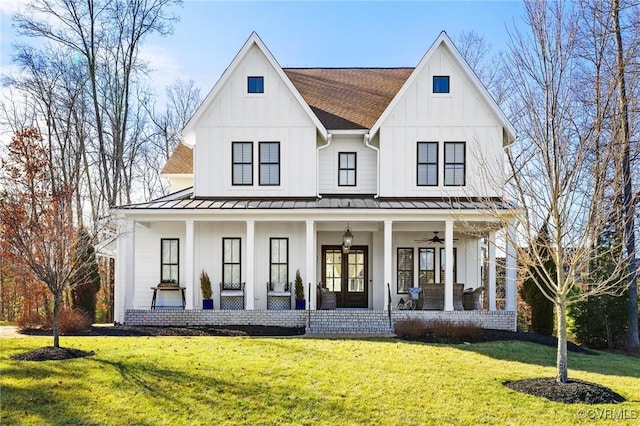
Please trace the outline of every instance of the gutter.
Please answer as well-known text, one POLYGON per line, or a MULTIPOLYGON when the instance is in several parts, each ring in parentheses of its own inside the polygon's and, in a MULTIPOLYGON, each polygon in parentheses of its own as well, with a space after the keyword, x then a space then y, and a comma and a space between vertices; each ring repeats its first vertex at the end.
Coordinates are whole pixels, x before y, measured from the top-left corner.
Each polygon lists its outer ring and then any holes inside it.
POLYGON ((319 192, 320 188, 319 189, 320 184, 319 179, 319 151, 328 147, 329 147, 332 141, 332 137, 333 137, 332 133, 327 132, 325 140, 328 142, 318 148, 317 147, 316 164, 316 197, 319 199, 323 198, 322 197, 319 192))
POLYGON ((380 160, 380 149, 370 144, 370 133, 365 133, 363 137, 363 142, 364 146, 372 149, 376 151, 377 163, 376 189, 376 193, 374 198, 379 198, 380 180, 380 167, 381 169, 380 160))

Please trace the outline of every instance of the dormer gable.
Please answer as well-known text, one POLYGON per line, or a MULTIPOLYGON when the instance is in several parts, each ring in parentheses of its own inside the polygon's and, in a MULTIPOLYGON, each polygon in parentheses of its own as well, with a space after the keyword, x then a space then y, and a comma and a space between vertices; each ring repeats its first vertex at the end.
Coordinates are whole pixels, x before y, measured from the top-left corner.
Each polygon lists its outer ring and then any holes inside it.
MULTIPOLYGON (((514 128, 481 81, 463 57, 445 31, 442 31, 438 37, 428 50, 418 64, 372 127, 369 134, 371 138, 376 136, 384 122, 392 115, 395 108, 406 98, 411 87, 415 85, 420 76, 424 74, 427 67, 436 60, 436 55, 445 49, 447 58, 452 61, 452 65, 461 71, 464 79, 470 81, 473 87, 478 93, 480 98, 502 126, 503 132, 503 146, 507 146, 515 140, 516 132, 514 128)), ((447 93, 451 83, 449 79, 437 81, 437 77, 449 77, 445 75, 433 75, 434 79, 428 82, 423 91, 433 94, 434 90, 439 91, 446 83, 447 93)))
MULTIPOLYGON (((327 131, 321 122, 288 77, 256 32, 253 32, 229 65, 196 111, 187 123, 182 133, 184 143, 189 146, 195 146, 195 133, 198 123, 203 117, 216 98, 224 88, 237 70, 246 61, 251 54, 253 49, 257 49, 274 70, 276 75, 288 89, 309 118, 313 123, 321 137, 326 138, 327 131)), ((259 77, 265 78, 264 76, 254 75, 247 75, 246 87, 247 93, 258 96, 266 90, 264 84, 264 80, 259 81, 259 77), (263 92, 255 92, 251 93, 256 87, 263 92)))

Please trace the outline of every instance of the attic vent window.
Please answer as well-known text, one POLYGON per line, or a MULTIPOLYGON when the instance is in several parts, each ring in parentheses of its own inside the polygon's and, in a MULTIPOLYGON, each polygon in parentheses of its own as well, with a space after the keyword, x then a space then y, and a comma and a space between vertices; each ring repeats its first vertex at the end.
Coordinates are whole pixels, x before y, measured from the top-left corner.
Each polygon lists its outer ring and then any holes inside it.
POLYGON ((450 77, 448 76, 433 76, 433 93, 449 93, 450 91, 450 84, 449 86, 450 80, 449 82, 450 77))
POLYGON ((252 76, 248 77, 248 93, 264 93, 264 77, 262 76, 252 76))

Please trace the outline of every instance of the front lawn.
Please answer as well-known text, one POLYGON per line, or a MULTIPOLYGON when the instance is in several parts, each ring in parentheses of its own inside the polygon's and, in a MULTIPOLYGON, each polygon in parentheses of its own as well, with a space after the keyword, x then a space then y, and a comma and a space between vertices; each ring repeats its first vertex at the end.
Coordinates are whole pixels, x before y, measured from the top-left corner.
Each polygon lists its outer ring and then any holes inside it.
POLYGON ((555 349, 524 342, 499 342, 468 345, 433 345, 400 341, 392 338, 352 340, 297 338, 162 337, 62 337, 62 346, 97 352, 92 357, 62 361, 30 362, 9 360, 11 355, 50 344, 50 338, 2 339, 0 360, 1 424, 166 425, 197 424, 383 424, 411 425, 434 424, 574 424, 580 420, 592 423, 595 417, 624 417, 630 425, 640 417, 640 358, 611 354, 593 356, 569 353, 570 377, 598 383, 611 388, 629 400, 619 405, 563 405, 512 391, 501 384, 506 381, 554 375, 555 349))

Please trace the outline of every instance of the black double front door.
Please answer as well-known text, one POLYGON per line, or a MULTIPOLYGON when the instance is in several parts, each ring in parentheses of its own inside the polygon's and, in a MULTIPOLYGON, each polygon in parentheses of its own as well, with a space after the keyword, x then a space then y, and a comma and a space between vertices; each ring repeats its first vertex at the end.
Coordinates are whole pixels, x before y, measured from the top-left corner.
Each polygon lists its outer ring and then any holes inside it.
POLYGON ((322 276, 323 282, 328 289, 336 294, 336 299, 337 307, 342 308, 368 308, 368 259, 367 246, 352 246, 348 253, 344 253, 341 246, 322 246, 323 268, 322 276))

